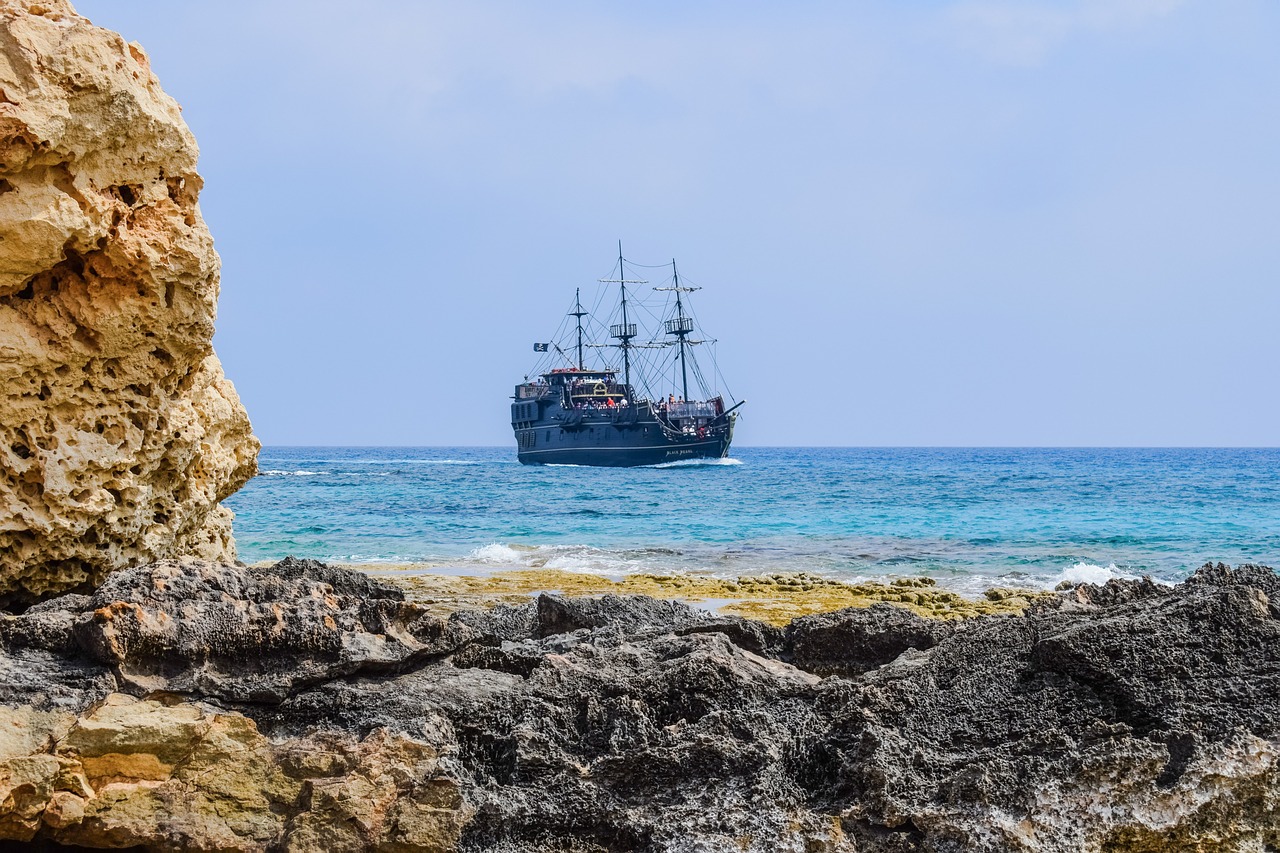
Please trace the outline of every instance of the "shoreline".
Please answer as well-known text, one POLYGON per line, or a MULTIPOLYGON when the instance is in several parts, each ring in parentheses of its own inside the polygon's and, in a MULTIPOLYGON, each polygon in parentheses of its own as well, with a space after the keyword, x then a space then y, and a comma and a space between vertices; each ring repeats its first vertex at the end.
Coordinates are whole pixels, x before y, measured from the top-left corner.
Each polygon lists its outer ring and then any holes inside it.
POLYGON ((640 595, 679 602, 714 613, 756 619, 781 627, 802 616, 882 603, 894 604, 921 616, 947 620, 1023 612, 1035 601, 1055 594, 1044 590, 992 587, 976 597, 941 588, 933 578, 898 578, 886 581, 847 581, 801 572, 727 578, 711 575, 642 573, 612 576, 545 568, 518 569, 447 566, 411 563, 348 564, 332 563, 400 588, 412 602, 441 617, 460 610, 523 605, 541 593, 553 593, 569 598, 608 595, 640 595))

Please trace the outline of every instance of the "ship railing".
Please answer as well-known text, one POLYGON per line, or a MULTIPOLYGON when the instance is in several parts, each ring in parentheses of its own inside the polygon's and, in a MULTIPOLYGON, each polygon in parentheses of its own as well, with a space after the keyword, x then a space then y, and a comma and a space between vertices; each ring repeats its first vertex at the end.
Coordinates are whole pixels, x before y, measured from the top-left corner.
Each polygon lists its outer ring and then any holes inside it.
POLYGON ((604 398, 575 398, 568 408, 584 411, 606 413, 619 409, 635 409, 639 407, 630 404, 622 396, 611 400, 604 398))
POLYGON ((625 397, 625 389, 620 385, 609 385, 605 383, 582 383, 570 387, 569 393, 570 399, 579 400, 617 398, 625 397))
POLYGON ((715 405, 711 402, 666 403, 665 408, 666 417, 671 420, 680 420, 698 418, 715 418, 719 413, 715 405))

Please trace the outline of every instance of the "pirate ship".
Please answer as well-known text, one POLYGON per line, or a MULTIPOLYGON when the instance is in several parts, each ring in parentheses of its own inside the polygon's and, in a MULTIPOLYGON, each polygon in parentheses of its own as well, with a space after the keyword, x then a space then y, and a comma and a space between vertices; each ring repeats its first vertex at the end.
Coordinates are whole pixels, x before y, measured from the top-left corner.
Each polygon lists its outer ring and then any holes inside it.
POLYGON ((534 350, 542 355, 538 364, 515 389, 510 415, 520 462, 528 464, 569 464, 599 466, 642 466, 685 460, 722 458, 728 454, 741 401, 735 403, 724 384, 714 357, 715 341, 700 333, 689 299, 700 288, 681 278, 674 260, 669 264, 670 278, 647 292, 639 290, 650 283, 627 270, 641 265, 624 260, 620 247, 614 275, 600 280, 601 292, 592 311, 583 309, 580 287, 553 341, 534 343, 534 350), (709 350, 710 371, 706 373, 696 353, 709 350), (598 311, 607 302, 606 314, 598 311))

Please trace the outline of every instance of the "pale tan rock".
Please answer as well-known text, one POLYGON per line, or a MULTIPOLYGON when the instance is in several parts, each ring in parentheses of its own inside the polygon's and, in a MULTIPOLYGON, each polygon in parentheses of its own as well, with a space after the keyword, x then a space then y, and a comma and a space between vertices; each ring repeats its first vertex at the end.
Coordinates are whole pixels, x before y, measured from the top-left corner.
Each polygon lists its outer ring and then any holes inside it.
POLYGON ((360 762, 345 774, 306 782, 310 809, 292 822, 286 846, 286 851, 336 850, 421 851, 425 853, 442 853, 454 849, 471 811, 464 804, 456 782, 437 776, 436 751, 429 746, 404 736, 377 731, 359 745, 360 762))
POLYGON ((458 783, 438 770, 436 749, 424 742, 379 730, 362 740, 330 733, 272 744, 248 718, 190 702, 167 703, 114 694, 82 715, 0 706, 0 733, 13 732, 0 743, 0 839, 29 840, 37 835, 64 845, 205 851, 324 850, 445 851, 455 849, 472 810, 463 803, 458 783))
POLYGON ((196 172, 197 146, 174 101, 162 91, 141 48, 87 21, 61 0, 36 3, 0 0, 0 600, 38 597, 100 580, 112 570, 161 558, 188 556, 232 561, 231 512, 218 504, 254 475, 258 447, 245 412, 211 348, 221 266, 196 201, 203 182, 196 172))
POLYGON ((85 798, 66 791, 55 791, 51 796, 42 816, 43 823, 55 830, 77 825, 83 821, 84 815, 85 798))
POLYGON ((0 706, 0 761, 50 751, 52 744, 66 735, 75 721, 75 715, 62 711, 43 711, 27 706, 13 708, 0 706))

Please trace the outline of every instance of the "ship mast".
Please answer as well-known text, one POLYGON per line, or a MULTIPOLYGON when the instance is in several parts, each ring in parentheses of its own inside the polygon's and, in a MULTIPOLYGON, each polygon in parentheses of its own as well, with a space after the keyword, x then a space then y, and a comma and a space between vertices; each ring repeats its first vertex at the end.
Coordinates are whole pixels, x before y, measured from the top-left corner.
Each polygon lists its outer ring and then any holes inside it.
POLYGON ((628 323, 626 282, 621 243, 619 239, 619 268, 621 295, 621 311, 622 323, 619 331, 614 334, 619 338, 624 360, 624 384, 630 387, 630 369, 629 360, 630 340, 634 332, 633 325, 628 323))
POLYGON ((677 328, 676 332, 679 342, 679 350, 682 378, 683 399, 688 403, 689 399, 687 377, 686 354, 686 336, 689 332, 685 327, 683 310, 676 262, 674 258, 672 262, 673 270, 673 279, 676 295, 677 319, 677 328))
POLYGON ((583 336, 582 317, 587 315, 582 308, 580 301, 580 288, 575 288, 575 312, 570 312, 570 316, 575 316, 577 323, 577 348, 578 362, 577 366, 579 370, 584 370, 583 345, 583 336))
POLYGON ((673 276, 673 286, 669 288, 657 288, 661 290, 673 290, 676 294, 676 317, 670 320, 665 321, 664 325, 668 334, 677 336, 678 340, 682 383, 683 401, 690 401, 688 388, 686 354, 687 336, 693 329, 693 319, 683 314, 682 292, 698 288, 685 288, 680 286, 675 258, 672 262, 673 276))
POLYGON ((621 241, 619 241, 619 255, 618 259, 619 279, 601 279, 601 283, 619 283, 621 287, 621 323, 610 326, 611 337, 618 338, 620 342, 617 346, 622 350, 624 363, 624 382, 628 397, 632 397, 632 392, 630 380, 630 368, 629 351, 632 345, 630 340, 637 335, 637 324, 629 322, 627 307, 627 295, 626 284, 630 283, 643 284, 647 282, 640 280, 629 280, 625 278, 621 241))

